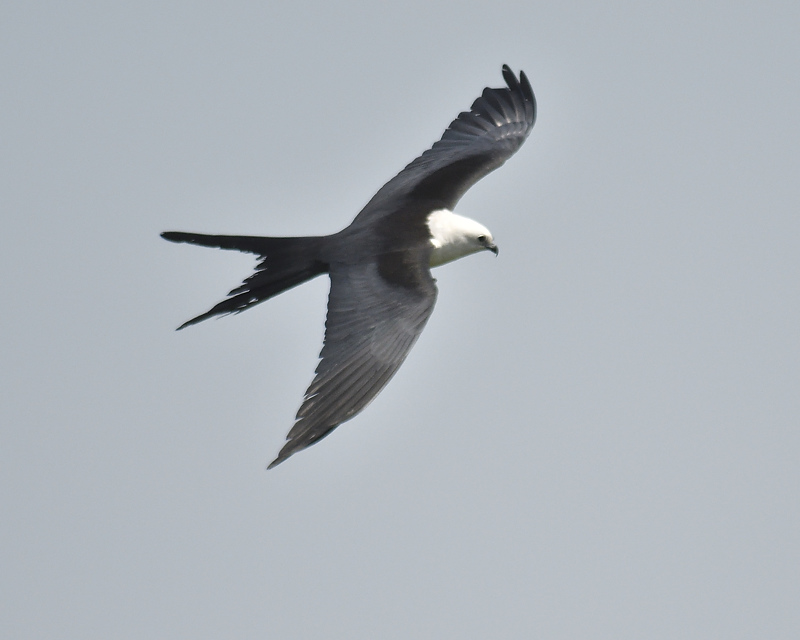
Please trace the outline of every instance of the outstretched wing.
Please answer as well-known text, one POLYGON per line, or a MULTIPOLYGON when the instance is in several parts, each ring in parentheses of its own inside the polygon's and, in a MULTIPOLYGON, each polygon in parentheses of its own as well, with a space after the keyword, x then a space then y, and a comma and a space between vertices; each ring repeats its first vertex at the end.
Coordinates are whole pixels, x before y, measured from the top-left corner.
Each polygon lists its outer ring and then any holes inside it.
POLYGON ((378 262, 355 265, 332 265, 330 273, 331 283, 326 324, 325 340, 315 378, 307 390, 294 425, 287 435, 287 443, 269 467, 273 467, 327 435, 341 423, 353 417, 367 406, 384 387, 400 367, 422 331, 434 307, 437 290, 428 268, 429 250, 420 249, 418 256, 407 255, 409 264, 416 265, 401 281, 386 279, 382 273, 386 266, 378 262))
POLYGON ((480 179, 500 166, 519 149, 532 130, 536 117, 536 100, 530 84, 523 71, 518 80, 508 66, 504 64, 502 72, 508 88, 486 88, 480 97, 474 101, 469 112, 463 112, 452 122, 439 141, 408 165, 395 177, 382 187, 356 218, 354 224, 367 222, 378 216, 396 213, 410 200, 425 200, 451 210, 467 190, 480 179))

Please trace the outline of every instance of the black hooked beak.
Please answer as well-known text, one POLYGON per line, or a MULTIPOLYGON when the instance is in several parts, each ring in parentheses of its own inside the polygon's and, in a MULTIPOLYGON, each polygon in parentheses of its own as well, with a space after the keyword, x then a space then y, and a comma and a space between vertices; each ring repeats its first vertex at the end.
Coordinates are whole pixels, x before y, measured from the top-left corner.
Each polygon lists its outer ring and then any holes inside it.
POLYGON ((492 243, 486 246, 486 249, 490 251, 496 255, 494 256, 499 256, 499 249, 497 245, 492 243))

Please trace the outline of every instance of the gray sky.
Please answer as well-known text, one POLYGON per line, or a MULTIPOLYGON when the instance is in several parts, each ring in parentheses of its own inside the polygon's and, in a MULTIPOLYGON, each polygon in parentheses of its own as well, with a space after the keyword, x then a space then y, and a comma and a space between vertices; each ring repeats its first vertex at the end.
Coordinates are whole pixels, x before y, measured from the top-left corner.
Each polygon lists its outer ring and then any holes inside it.
POLYGON ((77 2, 62 4, 8 0, 0 7, 2 272, 0 445, 0 636, 8 638, 609 638, 797 638, 800 634, 800 354, 799 5, 795 2, 548 3, 516 2, 291 3, 77 2), (501 64, 528 72, 540 105, 537 127, 518 155, 468 193, 457 210, 488 225, 501 249, 500 256, 477 255, 436 270, 440 293, 434 316, 400 373, 364 413, 272 472, 264 470, 281 446, 315 367, 322 338, 328 280, 319 279, 243 314, 175 332, 173 328, 217 302, 251 270, 251 257, 166 243, 157 236, 163 229, 286 236, 327 233, 344 227, 380 186, 433 142, 486 85, 501 86, 501 64))

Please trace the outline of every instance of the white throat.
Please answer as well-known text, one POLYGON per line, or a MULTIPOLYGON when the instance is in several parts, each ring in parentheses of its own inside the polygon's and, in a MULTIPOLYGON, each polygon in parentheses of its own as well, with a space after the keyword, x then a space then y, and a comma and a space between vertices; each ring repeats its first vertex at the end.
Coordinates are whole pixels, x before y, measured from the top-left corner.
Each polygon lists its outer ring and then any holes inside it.
POLYGON ((430 267, 435 267, 468 255, 487 249, 488 245, 492 245, 492 235, 487 228, 476 221, 454 213, 446 209, 432 211, 427 218, 427 224, 430 231, 433 248, 430 263, 430 267))

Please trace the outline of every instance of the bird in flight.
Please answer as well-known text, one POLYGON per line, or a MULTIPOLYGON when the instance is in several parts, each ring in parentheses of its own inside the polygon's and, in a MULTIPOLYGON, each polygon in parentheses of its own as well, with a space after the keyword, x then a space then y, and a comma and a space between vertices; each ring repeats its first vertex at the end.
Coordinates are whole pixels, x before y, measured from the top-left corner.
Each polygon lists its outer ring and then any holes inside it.
POLYGON ((249 252, 261 258, 253 273, 210 310, 182 324, 179 330, 216 315, 240 312, 319 275, 329 274, 330 286, 324 343, 315 375, 277 458, 267 468, 273 467, 332 432, 337 426, 359 413, 377 396, 402 364, 431 315, 438 292, 430 268, 482 251, 499 252, 492 235, 482 224, 452 212, 457 202, 474 183, 501 165, 518 150, 532 130, 536 117, 536 100, 524 71, 517 78, 506 64, 501 70, 508 88, 486 88, 468 112, 461 112, 437 142, 383 186, 344 230, 328 236, 275 237, 212 235, 171 231, 160 234, 168 241, 249 252))

